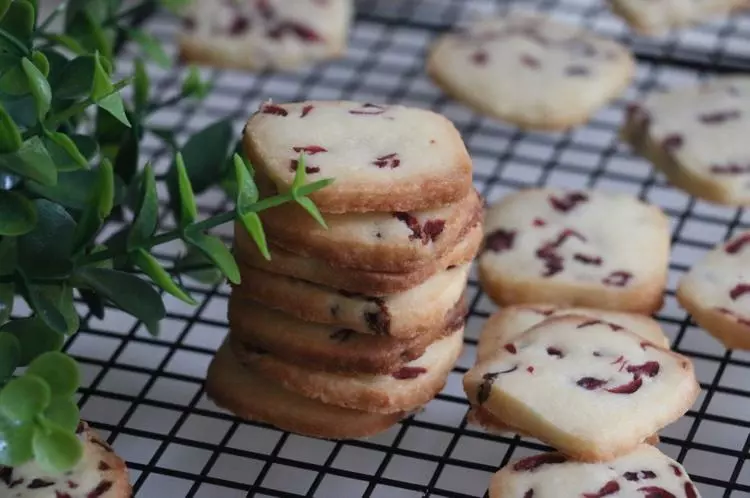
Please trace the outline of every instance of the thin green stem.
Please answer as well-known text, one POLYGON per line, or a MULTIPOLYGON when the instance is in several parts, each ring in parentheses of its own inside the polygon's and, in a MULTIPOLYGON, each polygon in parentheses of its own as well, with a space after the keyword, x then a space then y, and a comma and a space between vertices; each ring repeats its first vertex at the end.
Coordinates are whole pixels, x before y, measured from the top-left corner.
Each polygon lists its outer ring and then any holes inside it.
POLYGON ((0 38, 4 39, 12 44, 16 48, 17 48, 20 54, 26 56, 30 55, 31 52, 29 48, 13 35, 9 33, 4 29, 0 28, 0 38))
MULTIPOLYGON (((48 119, 46 125, 50 129, 55 129, 59 124, 63 123, 72 117, 81 113, 87 108, 97 103, 90 97, 80 102, 76 103, 65 109, 55 114, 48 119)), ((133 78, 127 78, 117 82, 113 86, 113 90, 107 96, 118 92, 130 84, 133 78)))
POLYGON ((67 7, 68 2, 64 1, 59 4, 55 8, 41 24, 37 27, 35 31, 35 35, 41 35, 67 7))

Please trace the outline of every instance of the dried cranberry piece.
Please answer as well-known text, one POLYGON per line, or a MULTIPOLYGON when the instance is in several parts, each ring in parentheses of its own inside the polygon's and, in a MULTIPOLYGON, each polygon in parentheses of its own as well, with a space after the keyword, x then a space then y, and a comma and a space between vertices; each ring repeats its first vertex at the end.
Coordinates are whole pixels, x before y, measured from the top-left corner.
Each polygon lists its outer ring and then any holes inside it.
POLYGON ((484 374, 482 378, 483 382, 479 386, 477 394, 477 400, 480 405, 488 400, 491 392, 492 383, 493 384, 499 375, 515 372, 519 367, 516 365, 504 371, 494 372, 484 374))
POLYGON ((510 343, 504 345, 504 349, 510 353, 512 354, 516 354, 517 353, 517 349, 514 344, 510 343))
POLYGON ((367 115, 369 116, 380 115, 386 112, 386 108, 385 107, 370 103, 364 103, 360 108, 356 109, 348 110, 349 114, 356 115, 367 115))
POLYGON ((633 277, 632 273, 624 271, 615 271, 601 281, 606 285, 620 287, 624 287, 633 277))
POLYGON ((473 53, 471 60, 476 64, 479 65, 485 65, 488 61, 488 55, 486 51, 482 50, 478 50, 473 53))
POLYGON ((427 369, 422 367, 413 367, 405 366, 397 371, 392 373, 391 376, 399 380, 412 379, 417 377, 422 374, 427 372, 427 369))
POLYGON ((373 331, 377 334, 386 335, 390 335, 391 315, 385 302, 379 298, 374 298, 373 302, 377 305, 378 310, 374 312, 364 312, 364 319, 369 329, 373 331))
POLYGON ((249 30, 250 26, 250 22, 248 18, 241 16, 237 16, 232 22, 229 29, 229 33, 232 35, 239 35, 243 34, 249 30))
POLYGON ((742 317, 730 310, 726 308, 715 308, 720 312, 726 314, 733 317, 737 322, 738 323, 750 327, 750 320, 747 319, 742 317))
POLYGON ((523 498, 533 498, 534 494, 534 489, 528 489, 524 494, 523 498))
POLYGON ((330 334, 329 338, 337 342, 342 343, 348 341, 356 331, 349 329, 340 329, 330 334))
POLYGON ((409 240, 422 240, 422 229, 417 218, 410 214, 405 212, 396 212, 392 215, 400 221, 406 224, 410 231, 412 232, 409 236, 409 240))
POLYGON ((546 453, 525 458, 520 460, 513 465, 513 471, 518 472, 533 472, 545 465, 550 465, 566 463, 568 460, 567 456, 557 453, 546 453))
POLYGON ((550 309, 544 310, 546 309, 530 308, 523 308, 526 310, 534 312, 540 314, 544 316, 549 316, 555 313, 555 309, 550 309))
POLYGON ((312 105, 305 105, 302 109, 301 113, 300 118, 304 118, 305 117, 313 110, 314 106, 312 105))
POLYGON ((589 390, 595 390, 606 384, 608 381, 604 380, 591 377, 585 377, 578 380, 576 384, 580 387, 589 390))
POLYGON ((535 218, 532 223, 534 226, 538 227, 545 226, 546 224, 546 223, 543 219, 539 218, 535 218))
MULTIPOLYGON (((316 166, 305 166, 305 172, 309 174, 312 174, 320 172, 320 167, 316 166)), ((299 160, 293 158, 290 162, 290 170, 293 171, 297 171, 297 170, 299 166, 299 160)))
POLYGON ((684 485, 684 489, 686 497, 687 498, 697 498, 698 496, 697 491, 694 485, 690 482, 686 482, 684 485))
POLYGON ((39 489, 49 487, 54 485, 55 483, 56 482, 52 481, 36 478, 37 479, 33 479, 28 485, 27 488, 30 489, 39 489))
POLYGON ((530 68, 535 69, 539 68, 541 64, 540 63, 539 59, 527 54, 522 54, 520 58, 521 63, 525 66, 530 68))
POLYGON ((578 65, 572 65, 567 67, 566 68, 565 73, 569 76, 585 76, 591 73, 587 67, 578 65))
POLYGON ((670 466, 672 469, 675 476, 680 477, 684 474, 683 473, 681 469, 676 465, 674 464, 670 464, 670 466))
POLYGON ((735 163, 730 163, 725 165, 721 165, 715 164, 710 166, 710 172, 719 175, 738 175, 743 174, 750 173, 750 164, 742 165, 735 163))
POLYGON ((8 486, 10 486, 12 480, 13 468, 5 466, 0 466, 0 480, 8 486))
POLYGON ((379 168, 387 168, 394 169, 400 166, 401 162, 399 157, 397 153, 393 153, 381 156, 371 163, 379 168))
POLYGON ((644 375, 648 377, 654 377, 659 373, 660 369, 660 364, 655 361, 649 361, 639 365, 629 365, 626 370, 630 373, 638 375, 644 375))
POLYGON ((293 150, 298 153, 303 152, 309 155, 314 155, 320 153, 328 152, 327 148, 317 145, 310 145, 306 146, 297 146, 293 147, 293 150))
POLYGON ((700 121, 705 124, 718 124, 733 120, 739 119, 741 116, 741 112, 738 110, 726 110, 724 111, 718 111, 710 113, 703 114, 698 117, 700 121))
POLYGON ((72 498, 70 494, 63 492, 59 491, 55 491, 55 498, 72 498))
POLYGON ((288 111, 282 107, 277 105, 271 104, 266 104, 261 108, 261 113, 275 115, 284 117, 288 116, 288 111))
POLYGON ((682 135, 678 134, 671 134, 663 139, 662 143, 662 147, 666 152, 671 152, 681 147, 684 143, 684 139, 682 135))
POLYGON ((528 366, 527 368, 527 372, 532 373, 534 372, 534 367, 532 366, 528 366))
POLYGON ((643 381, 641 377, 635 374, 633 378, 630 382, 611 388, 606 391, 614 394, 632 394, 638 391, 642 386, 643 381))
POLYGON ((566 194, 561 198, 553 195, 549 196, 549 201, 551 205, 555 210, 566 213, 573 209, 579 204, 588 201, 588 195, 582 192, 571 192, 566 194))
POLYGON ((98 467, 99 470, 102 471, 107 471, 111 469, 110 465, 107 463, 103 461, 100 461, 98 467))
POLYGON ((288 34, 292 34, 304 41, 314 43, 323 41, 323 38, 313 29, 300 23, 289 21, 279 22, 273 29, 268 32, 268 36, 274 39, 278 39, 288 34))
POLYGON ((582 498, 601 498, 612 495, 619 492, 620 488, 619 484, 615 481, 608 481, 597 493, 584 493, 582 498))
POLYGON ((725 247, 725 251, 729 254, 735 254, 741 250, 746 244, 750 243, 750 233, 746 233, 729 242, 725 247))
POLYGON ((746 293, 750 292, 750 284, 741 284, 736 285, 730 292, 730 297, 735 300, 746 293))
POLYGON ((110 481, 101 481, 94 490, 90 492, 87 496, 87 498, 99 498, 105 494, 106 492, 110 490, 114 483, 110 481))
POLYGON ((429 220, 424 223, 423 229, 423 243, 427 243, 429 241, 435 242, 436 240, 443 231, 445 226, 445 220, 429 220))
POLYGON ((627 481, 636 482, 640 481, 642 479, 653 479, 657 477, 653 471, 647 470, 640 470, 642 471, 631 472, 627 472, 622 475, 627 481))
POLYGON ((634 103, 630 103, 627 107, 626 112, 629 121, 631 121, 634 125, 645 128, 649 125, 651 118, 650 113, 642 106, 638 104, 634 103))
POLYGON ((503 252, 512 249, 514 244, 515 238, 517 232, 514 230, 497 229, 486 236, 485 241, 485 248, 494 252, 503 252))
POLYGON ((555 347, 548 347, 546 350, 547 354, 551 356, 554 356, 559 358, 563 358, 564 356, 563 352, 559 349, 555 347))
POLYGON ((646 487, 637 488, 639 492, 643 493, 643 498, 676 498, 674 494, 660 487, 654 486, 648 486, 646 487))
POLYGON ((602 258, 597 256, 591 256, 580 253, 576 253, 573 258, 575 260, 584 264, 596 266, 600 266, 602 263, 602 258))
POLYGON ((603 324, 609 326, 611 330, 615 331, 619 331, 624 329, 624 327, 614 323, 598 319, 592 319, 581 323, 577 327, 578 329, 599 324, 603 324))

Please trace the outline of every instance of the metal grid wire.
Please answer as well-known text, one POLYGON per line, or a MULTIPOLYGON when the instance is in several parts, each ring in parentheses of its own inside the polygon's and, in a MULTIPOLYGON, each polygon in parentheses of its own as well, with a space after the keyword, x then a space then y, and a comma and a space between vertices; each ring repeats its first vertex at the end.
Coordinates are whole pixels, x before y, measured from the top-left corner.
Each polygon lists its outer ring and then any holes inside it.
MULTIPOLYGON (((750 497, 750 465, 742 466, 750 444, 750 353, 729 352, 689 321, 674 299, 674 288, 680 276, 707 250, 740 228, 747 228, 749 219, 742 211, 701 203, 668 186, 645 161, 632 155, 615 137, 626 101, 635 100, 656 87, 687 83, 717 72, 750 70, 750 18, 737 16, 658 39, 633 38, 605 4, 596 0, 552 0, 525 4, 629 43, 640 58, 636 79, 623 98, 597 113, 589 124, 564 134, 527 133, 475 114, 442 95, 423 75, 424 55, 431 39, 458 22, 508 7, 489 0, 367 0, 360 3, 346 59, 295 73, 250 74, 206 69, 203 75, 214 82, 214 90, 202 104, 186 103, 153 116, 153 125, 174 127, 183 138, 220 117, 232 117, 238 134, 246 118, 262 100, 345 99, 404 104, 434 109, 456 122, 474 159, 476 187, 490 202, 517 188, 546 185, 604 188, 630 192, 662 207, 671 218, 673 249, 666 303, 658 315, 676 350, 693 358, 703 393, 686 416, 663 431, 661 449, 684 463, 704 497, 750 497)), ((466 424, 461 376, 473 363, 477 336, 486 318, 495 310, 472 276, 469 287, 471 314, 467 327, 465 350, 442 393, 422 412, 375 438, 334 443, 287 434, 262 424, 245 423, 216 408, 203 394, 202 383, 207 365, 226 332, 227 285, 209 287, 187 282, 200 305, 193 309, 167 296, 168 315, 159 337, 150 337, 139 322, 111 308, 103 322, 85 313, 81 332, 71 339, 66 349, 82 363, 85 381, 80 396, 83 416, 106 436, 131 469, 136 496, 146 498, 229 498, 249 496, 388 497, 482 497, 492 472, 509 461, 544 448, 528 438, 490 436, 466 424)), ((182 67, 167 71, 152 67, 153 92, 165 99, 178 92, 182 67)), ((180 26, 176 20, 159 14, 145 26, 175 52, 173 39, 180 26)), ((155 137, 147 137, 143 148, 161 174, 169 167, 169 153, 155 137)), ((213 190, 198 199, 203 215, 229 207, 222 193, 213 190)), ((157 248, 166 261, 175 257, 183 248, 175 245, 157 248)), ((131 66, 133 50, 124 48, 123 66, 131 66)), ((162 227, 174 226, 171 218, 164 217, 162 227)), ((230 240, 230 226, 223 233, 230 240)))

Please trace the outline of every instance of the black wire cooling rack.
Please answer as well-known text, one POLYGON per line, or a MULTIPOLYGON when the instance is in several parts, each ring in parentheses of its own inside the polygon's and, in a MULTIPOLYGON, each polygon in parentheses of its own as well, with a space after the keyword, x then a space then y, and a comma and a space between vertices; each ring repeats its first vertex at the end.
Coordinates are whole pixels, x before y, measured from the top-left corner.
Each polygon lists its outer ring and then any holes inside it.
MULTIPOLYGON (((457 124, 474 158, 476 188, 491 202, 518 188, 545 185, 604 188, 631 192, 662 207, 671 216, 673 249, 666 305, 658 315, 676 350, 693 358, 703 393, 688 415, 663 431, 661 449, 686 464, 704 497, 750 497, 750 465, 744 465, 750 442, 750 354, 727 351, 692 323, 674 301, 676 281, 704 252, 740 228, 747 228, 749 218, 743 211, 703 204, 668 186, 645 161, 634 156, 616 139, 626 100, 635 100, 655 88, 691 82, 716 73, 750 71, 750 17, 737 16, 653 40, 635 37, 599 0, 518 1, 526 7, 547 12, 630 44, 640 60, 636 78, 624 97, 597 113, 589 124, 564 134, 528 133, 479 116, 442 95, 424 76, 423 61, 430 40, 458 22, 503 10, 513 4, 484 0, 361 0, 346 59, 295 73, 247 73, 206 69, 203 75, 215 83, 213 91, 201 104, 189 103, 154 115, 153 125, 175 127, 181 138, 224 116, 233 118, 238 135, 244 121, 263 100, 342 99, 400 103, 439 110, 457 124)), ((471 311, 464 352, 445 389, 422 413, 369 440, 330 442, 289 435, 262 424, 245 423, 216 408, 203 394, 202 383, 207 365, 226 332, 227 285, 209 287, 187 282, 200 304, 193 309, 167 296, 168 314, 159 337, 150 337, 139 322, 111 308, 103 322, 85 313, 81 331, 70 340, 66 349, 81 362, 85 377, 80 396, 83 416, 104 434, 129 464, 137 498, 230 498, 250 496, 385 497, 482 497, 492 472, 510 460, 543 448, 533 439, 490 436, 465 423, 466 402, 461 387, 461 375, 472 365, 478 332, 494 307, 470 278, 471 311)), ((165 15, 155 15, 144 26, 173 52, 179 21, 165 15)), ((170 70, 150 69, 154 92, 166 98, 178 92, 183 67, 170 70)), ((161 174, 169 165, 169 153, 155 137, 147 137, 143 147, 161 174)), ((213 190, 198 199, 204 215, 228 208, 224 194, 213 190)), ((158 247, 165 261, 176 257, 181 246, 158 247)), ((122 65, 130 67, 134 51, 125 46, 122 65)), ((172 227, 173 221, 166 216, 161 226, 172 227)))

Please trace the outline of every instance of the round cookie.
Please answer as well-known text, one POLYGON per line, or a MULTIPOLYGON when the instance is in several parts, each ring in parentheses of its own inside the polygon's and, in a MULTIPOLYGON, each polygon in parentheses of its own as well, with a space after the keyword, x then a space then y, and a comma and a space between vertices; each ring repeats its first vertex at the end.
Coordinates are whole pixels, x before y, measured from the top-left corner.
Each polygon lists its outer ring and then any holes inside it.
POLYGON ((271 424, 283 430, 317 438, 340 439, 367 437, 382 432, 406 417, 405 413, 382 414, 348 409, 322 403, 284 389, 279 385, 266 379, 250 369, 242 366, 225 343, 219 350, 209 367, 205 387, 206 393, 217 405, 230 411, 242 418, 271 424))
POLYGON ((434 44, 427 62, 428 75, 447 93, 478 111, 529 129, 561 130, 586 122, 592 113, 625 90, 634 73, 635 63, 628 50, 620 44, 584 31, 579 28, 557 22, 540 14, 516 12, 502 18, 482 20, 461 31, 444 35, 434 44))
POLYGON ((286 389, 321 402, 346 408, 382 413, 409 412, 425 404, 441 391, 462 350, 463 344, 463 327, 428 346, 423 355, 389 374, 373 375, 344 375, 309 369, 297 363, 284 361, 272 355, 240 349, 235 353, 241 362, 265 377, 280 384, 286 389))
POLYGON ((565 306, 577 306, 649 314, 661 308, 667 276, 670 247, 670 232, 668 219, 658 207, 646 204, 626 194, 601 191, 567 191, 549 188, 524 190, 508 196, 489 208, 486 216, 484 248, 479 258, 479 274, 484 291, 496 302, 501 305, 545 302, 565 306))
POLYGON ((247 274, 246 268, 250 267, 276 274, 292 277, 349 292, 373 296, 383 296, 403 292, 423 283, 437 273, 450 267, 472 262, 482 242, 482 226, 478 221, 464 234, 456 245, 445 253, 438 261, 410 273, 387 273, 335 268, 321 260, 296 255, 272 245, 270 249, 272 257, 271 261, 266 260, 260 253, 252 240, 244 229, 235 231, 234 247, 240 266, 241 274, 247 274))
POLYGON ((599 463, 584 463, 574 461, 559 453, 542 453, 511 462, 494 475, 489 486, 489 498, 547 498, 580 497, 588 498, 612 496, 627 498, 643 497, 660 498, 701 498, 685 469, 677 462, 671 459, 652 446, 642 443, 628 454, 607 462, 599 463))
POLYGON ((441 337, 463 326, 466 313, 466 304, 462 301, 447 313, 444 325, 410 339, 402 340, 391 337, 357 333, 352 330, 306 322, 248 301, 239 301, 232 295, 229 304, 229 321, 232 332, 232 343, 234 351, 242 351, 242 347, 254 352, 260 350, 292 363, 297 363, 313 369, 337 373, 354 373, 385 374, 394 372, 409 362, 421 356, 429 345, 441 337))
POLYGON ((750 291, 750 232, 744 232, 733 237, 728 241, 715 248, 691 268, 689 272, 680 280, 677 292, 677 299, 699 325, 723 343, 727 348, 750 349, 750 291))
POLYGON ((684 0, 671 0, 667 2, 654 2, 647 0, 613 0, 610 4, 613 12, 623 18, 633 29, 642 34, 651 35, 659 35, 673 28, 678 28, 706 21, 709 17, 726 15, 733 11, 748 7, 746 0, 716 0, 706 1, 684 0))
POLYGON ((17 467, 8 467, 0 466, 0 495, 4 498, 131 498, 131 490, 127 468, 123 460, 118 457, 107 443, 103 440, 85 423, 81 422, 76 432, 83 445, 83 456, 80 462, 70 471, 63 474, 51 474, 42 470, 35 462, 30 462, 17 467))
POLYGON ((472 189, 471 160, 458 131, 448 119, 430 111, 396 105, 382 105, 345 101, 309 101, 284 104, 265 103, 247 123, 243 135, 244 150, 255 168, 273 182, 280 191, 287 191, 292 183, 300 154, 306 154, 306 170, 309 181, 327 178, 336 178, 333 184, 310 195, 322 213, 343 213, 372 211, 401 212, 430 209, 456 202, 468 195, 472 189))
POLYGON ((716 203, 730 205, 750 205, 750 143, 746 140, 750 126, 750 76, 727 76, 716 78, 703 84, 678 88, 662 93, 651 94, 644 102, 629 106, 621 136, 635 151, 643 156, 664 173, 670 182, 691 195, 716 203))
POLYGON ((237 2, 206 0, 192 0, 183 11, 183 29, 178 38, 180 58, 185 61, 203 63, 213 66, 253 70, 268 69, 292 69, 311 61, 335 58, 343 55, 346 49, 348 31, 353 9, 351 0, 261 0, 237 2))
POLYGON ((464 377, 464 388, 471 404, 480 406, 508 425, 534 437, 581 461, 606 461, 630 452, 643 440, 683 415, 694 402, 700 390, 690 360, 683 356, 661 348, 620 326, 595 319, 570 315, 546 320, 506 345, 492 357, 474 366, 464 377))

